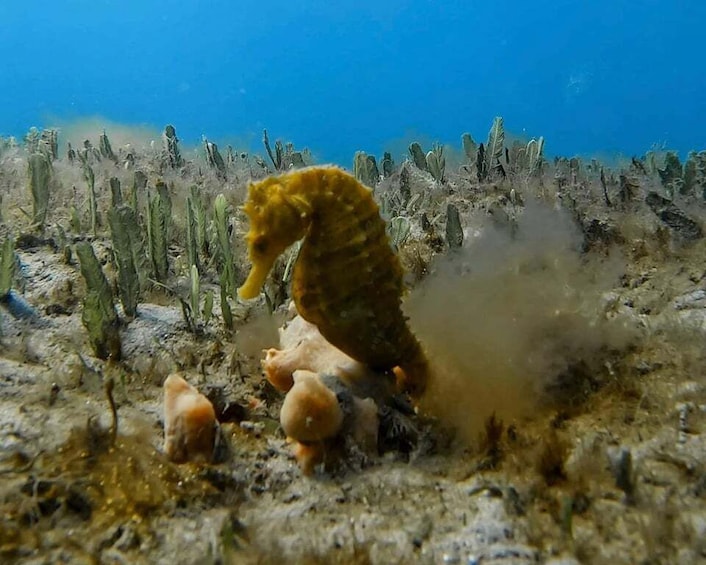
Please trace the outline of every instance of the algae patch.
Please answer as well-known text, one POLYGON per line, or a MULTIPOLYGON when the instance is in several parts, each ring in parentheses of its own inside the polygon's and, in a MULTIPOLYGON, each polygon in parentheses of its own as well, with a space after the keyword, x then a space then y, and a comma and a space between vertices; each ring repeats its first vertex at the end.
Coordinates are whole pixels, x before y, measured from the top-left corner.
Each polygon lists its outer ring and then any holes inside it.
POLYGON ((98 552, 106 531, 117 524, 132 523, 145 539, 152 536, 150 524, 157 517, 171 515, 179 509, 206 503, 206 497, 219 491, 204 478, 203 467, 188 465, 177 467, 153 447, 147 438, 137 435, 119 435, 113 445, 110 431, 102 428, 91 418, 85 428, 74 430, 66 442, 55 452, 39 454, 30 464, 15 460, 15 467, 2 471, 7 475, 13 475, 14 488, 4 493, 2 512, 5 518, 0 524, 0 554, 6 558, 19 557, 35 550, 46 549, 43 537, 48 528, 66 528, 67 543, 72 542, 71 525, 81 521, 81 539, 72 540, 89 551, 98 552))

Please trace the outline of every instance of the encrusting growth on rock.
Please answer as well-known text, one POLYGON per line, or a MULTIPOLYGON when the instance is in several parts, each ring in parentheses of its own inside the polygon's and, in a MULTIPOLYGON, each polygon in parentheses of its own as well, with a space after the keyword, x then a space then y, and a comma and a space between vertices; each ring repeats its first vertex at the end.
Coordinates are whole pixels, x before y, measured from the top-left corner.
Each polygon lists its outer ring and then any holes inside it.
POLYGON ((392 375, 387 379, 367 366, 353 359, 324 339, 316 327, 299 316, 295 317, 279 330, 280 349, 272 348, 266 350, 262 365, 268 380, 274 387, 283 392, 289 391, 294 384, 293 375, 296 370, 306 370, 321 374, 334 376, 350 387, 355 395, 362 397, 384 398, 393 393, 392 375))
POLYGON ((386 226, 370 190, 345 171, 335 167, 308 167, 250 184, 249 197, 243 209, 250 218, 250 230, 247 237, 252 268, 238 295, 245 300, 256 297, 275 261, 290 244, 304 238, 293 272, 292 293, 297 310, 302 318, 316 326, 326 340, 352 358, 383 374, 397 367, 401 389, 418 398, 425 391, 428 375, 428 364, 421 347, 409 328, 401 307, 403 288, 403 270, 386 234, 386 226))
POLYGON ((325 340, 314 325, 307 322, 298 315, 280 328, 280 349, 268 348, 263 364, 268 381, 286 395, 280 414, 281 426, 291 441, 295 442, 293 453, 304 474, 310 475, 318 464, 335 462, 343 447, 353 441, 359 453, 370 455, 377 452, 377 440, 379 424, 377 399, 383 401, 390 396, 394 386, 391 377, 376 373, 366 366, 354 360, 325 340))
POLYGON ((372 398, 361 399, 353 395, 349 387, 335 376, 320 374, 305 370, 296 370, 293 375, 294 385, 287 393, 280 412, 280 422, 287 437, 294 442, 294 454, 304 474, 308 475, 312 473, 315 466, 321 463, 335 463, 352 441, 359 453, 369 455, 377 452, 377 439, 379 426, 378 407, 372 398))
POLYGON ((334 347, 323 338, 317 328, 298 315, 280 330, 280 345, 281 349, 271 348, 265 351, 265 358, 262 363, 268 381, 280 391, 287 392, 293 385, 293 373, 297 370, 301 369, 324 374, 335 374, 342 377, 346 374, 356 374, 369 371, 366 367, 334 347))
POLYGON ((164 451, 168 458, 175 463, 194 462, 211 462, 214 456, 217 434, 217 422, 214 408, 210 401, 194 387, 178 374, 170 374, 164 382, 164 424, 165 430, 164 451))

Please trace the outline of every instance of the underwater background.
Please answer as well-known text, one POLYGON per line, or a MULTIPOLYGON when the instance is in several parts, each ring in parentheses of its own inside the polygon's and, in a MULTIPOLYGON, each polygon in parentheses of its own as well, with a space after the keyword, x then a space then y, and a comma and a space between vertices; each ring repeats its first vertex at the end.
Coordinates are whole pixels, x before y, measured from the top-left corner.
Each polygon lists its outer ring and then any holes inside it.
POLYGON ((0 0, 0 277, 0 565, 128 563, 133 565, 392 564, 703 565, 706 561, 706 79, 702 42, 706 1, 482 2, 182 2, 0 0))
POLYGON ((0 30, 5 51, 0 68, 0 135, 22 136, 29 126, 60 127, 87 117, 156 129, 173 122, 184 144, 197 145, 203 136, 242 148, 260 147, 263 128, 311 149, 318 162, 331 161, 349 165, 355 151, 404 153, 410 140, 458 145, 464 130, 483 138, 494 115, 502 115, 511 133, 522 139, 543 135, 547 140, 547 154, 604 156, 641 153, 656 144, 681 152, 706 146, 706 63, 701 36, 706 15, 706 3, 699 0, 539 0, 528 2, 396 0, 231 2, 226 0, 153 2, 138 0, 67 0, 60 2, 32 0, 0 3, 0 30))

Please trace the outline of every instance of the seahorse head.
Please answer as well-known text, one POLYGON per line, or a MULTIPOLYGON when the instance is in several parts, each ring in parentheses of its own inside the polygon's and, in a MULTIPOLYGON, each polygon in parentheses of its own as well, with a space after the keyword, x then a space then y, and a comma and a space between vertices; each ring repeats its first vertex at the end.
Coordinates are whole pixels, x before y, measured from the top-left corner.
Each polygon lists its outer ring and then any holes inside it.
POLYGON ((252 266, 248 278, 238 291, 239 296, 244 299, 254 298, 258 295, 263 284, 276 259, 284 252, 287 247, 304 236, 310 221, 310 207, 307 201, 301 196, 287 193, 285 181, 282 177, 271 177, 261 182, 250 184, 248 198, 243 208, 250 220, 250 229, 246 237, 248 242, 249 256, 252 266))

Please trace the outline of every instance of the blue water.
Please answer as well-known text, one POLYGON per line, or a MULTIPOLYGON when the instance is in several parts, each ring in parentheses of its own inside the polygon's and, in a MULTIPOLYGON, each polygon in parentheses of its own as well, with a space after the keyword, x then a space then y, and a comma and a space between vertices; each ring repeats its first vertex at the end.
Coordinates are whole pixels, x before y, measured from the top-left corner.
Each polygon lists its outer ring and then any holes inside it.
POLYGON ((310 147, 319 159, 347 164, 358 149, 378 154, 390 147, 398 154, 413 137, 456 144, 465 130, 482 142, 495 115, 503 115, 507 130, 519 136, 545 136, 550 154, 641 154, 656 142, 686 153, 690 148, 706 149, 706 42, 703 37, 706 8, 705 0, 543 0, 503 1, 359 0, 282 1, 189 0, 173 1, 119 0, 3 1, 0 5, 0 29, 4 51, 0 64, 0 135, 22 135, 31 125, 46 127, 96 114, 113 122, 161 127, 172 122, 184 143, 197 143, 204 134, 216 142, 232 141, 259 149, 263 126, 272 136, 310 147))

